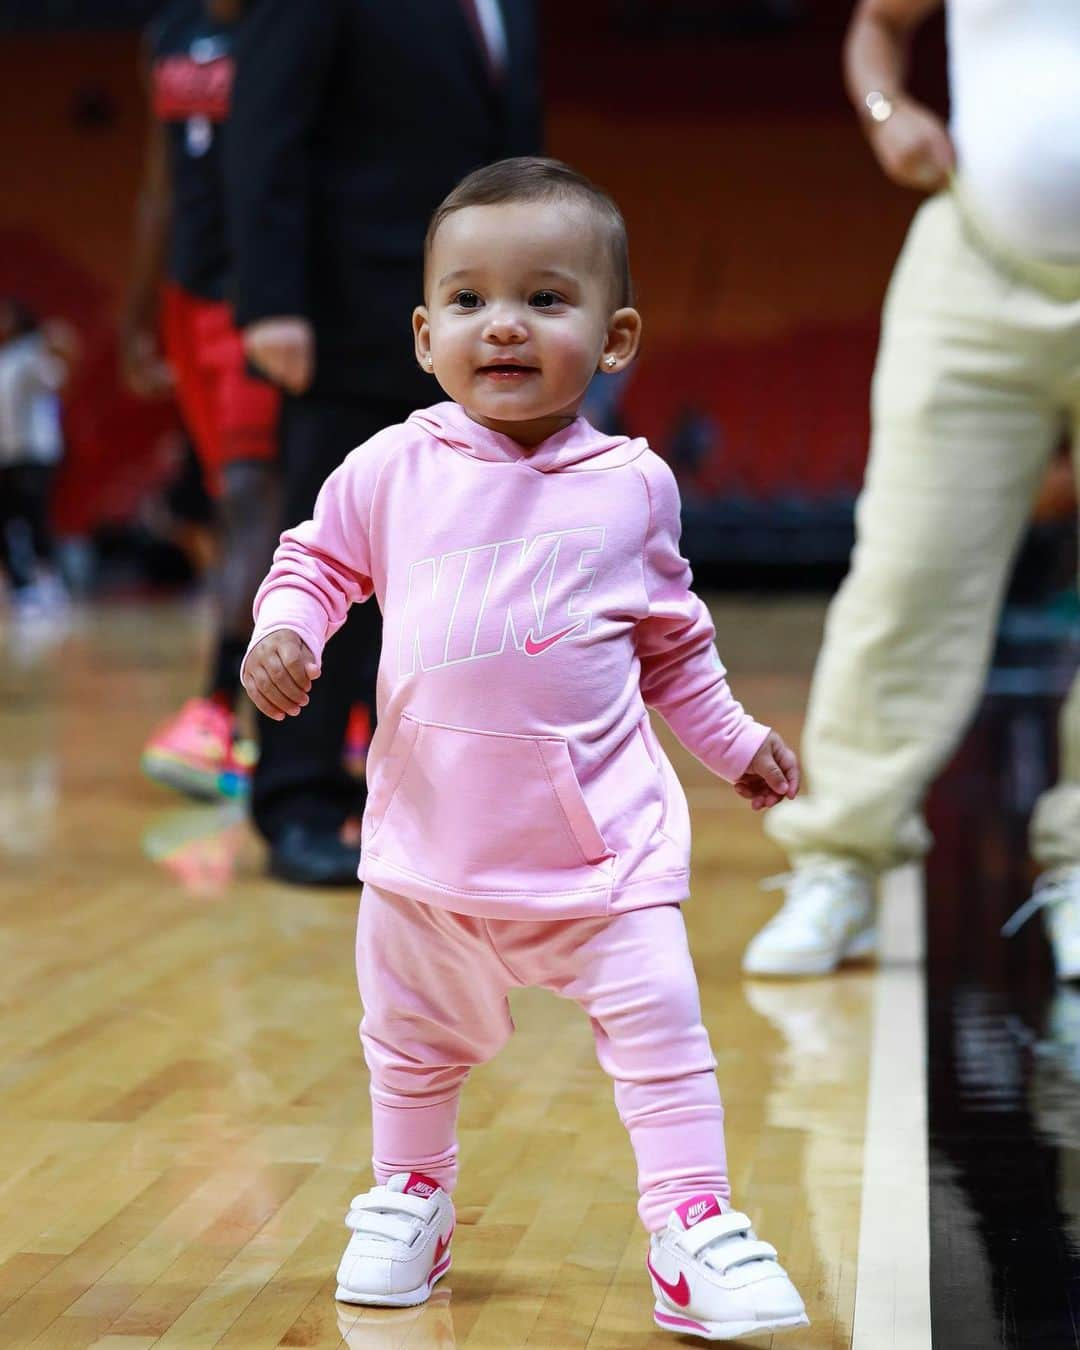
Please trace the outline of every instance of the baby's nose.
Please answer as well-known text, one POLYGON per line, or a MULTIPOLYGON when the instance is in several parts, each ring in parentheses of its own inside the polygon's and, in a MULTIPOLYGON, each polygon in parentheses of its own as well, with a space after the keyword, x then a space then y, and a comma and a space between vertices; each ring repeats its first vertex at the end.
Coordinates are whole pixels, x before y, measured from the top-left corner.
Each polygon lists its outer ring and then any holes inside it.
POLYGON ((490 312, 485 330, 485 337, 491 342, 522 342, 526 336, 526 329, 523 319, 517 312, 509 310, 499 310, 490 312))

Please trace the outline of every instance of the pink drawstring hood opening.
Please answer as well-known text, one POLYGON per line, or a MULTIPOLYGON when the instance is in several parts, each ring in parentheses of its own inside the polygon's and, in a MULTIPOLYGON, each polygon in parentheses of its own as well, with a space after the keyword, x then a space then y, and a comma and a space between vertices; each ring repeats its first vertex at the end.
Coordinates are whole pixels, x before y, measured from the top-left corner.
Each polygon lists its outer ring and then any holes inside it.
POLYGON ((534 448, 525 448, 506 435, 489 429, 474 421, 461 406, 452 402, 445 402, 413 413, 407 422, 424 428, 448 446, 475 459, 491 462, 520 463, 538 473, 576 471, 586 467, 589 471, 619 468, 636 460, 649 449, 644 439, 604 435, 581 417, 534 448))

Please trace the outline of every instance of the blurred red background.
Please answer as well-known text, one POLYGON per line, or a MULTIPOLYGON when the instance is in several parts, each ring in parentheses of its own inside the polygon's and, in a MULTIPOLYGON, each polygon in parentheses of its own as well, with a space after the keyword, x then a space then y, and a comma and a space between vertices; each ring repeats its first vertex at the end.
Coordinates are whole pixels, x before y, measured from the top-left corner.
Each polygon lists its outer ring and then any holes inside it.
MULTIPOLYGON (((883 180, 863 143, 840 88, 839 57, 847 0, 816 0, 796 22, 764 32, 740 24, 739 5, 697 6, 711 17, 680 31, 677 6, 649 2, 615 6, 604 0, 549 0, 544 7, 549 150, 591 174, 615 195, 627 216, 646 339, 644 354, 625 391, 623 420, 665 450, 690 413, 707 441, 692 486, 705 496, 850 495, 858 484, 866 450, 868 389, 883 290, 915 201, 883 180)), ((69 316, 83 336, 87 353, 70 399, 67 458, 56 499, 57 525, 74 533, 131 513, 138 499, 172 471, 169 432, 176 422, 170 406, 139 404, 121 392, 116 373, 115 320, 124 283, 144 132, 144 108, 138 73, 138 33, 10 34, 0 49, 0 81, 17 115, 0 121, 0 154, 17 189, 0 211, 0 290, 17 294, 41 313, 69 316)), ((940 30, 923 34, 918 69, 930 100, 941 102, 943 51, 940 30)))

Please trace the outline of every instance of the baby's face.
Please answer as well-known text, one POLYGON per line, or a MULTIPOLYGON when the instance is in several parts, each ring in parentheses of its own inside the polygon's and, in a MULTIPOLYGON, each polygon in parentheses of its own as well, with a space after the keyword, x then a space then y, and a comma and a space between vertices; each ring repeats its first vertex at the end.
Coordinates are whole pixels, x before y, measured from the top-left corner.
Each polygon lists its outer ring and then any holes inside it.
MULTIPOLYGON (((611 272, 602 227, 582 203, 555 201, 467 207, 452 214, 440 225, 432 244, 427 270, 427 304, 414 313, 418 360, 435 375, 445 392, 479 422, 531 446, 574 418, 590 379, 611 347, 612 334, 635 310, 615 310, 611 295, 611 272)), ((620 343, 618 367, 630 359, 620 343)))

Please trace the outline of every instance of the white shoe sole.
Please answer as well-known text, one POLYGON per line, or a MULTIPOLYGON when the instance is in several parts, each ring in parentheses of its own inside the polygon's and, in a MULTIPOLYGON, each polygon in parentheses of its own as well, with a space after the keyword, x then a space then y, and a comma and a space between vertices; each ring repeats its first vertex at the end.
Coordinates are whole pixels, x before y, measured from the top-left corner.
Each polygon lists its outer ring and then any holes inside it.
POLYGON ((683 1335, 694 1335, 706 1340, 716 1341, 729 1340, 759 1333, 797 1328, 809 1325, 809 1320, 804 1313, 795 1317, 762 1321, 748 1320, 737 1322, 704 1322, 679 1314, 672 1313, 658 1303, 654 1306, 654 1322, 662 1329, 683 1335))
MULTIPOLYGON (((230 789, 230 784, 223 781, 228 776, 216 770, 203 770, 159 752, 147 751, 142 755, 141 766, 144 775, 158 784, 176 791, 194 800, 210 802, 236 796, 247 790, 246 780, 241 788, 230 789)), ((231 774, 230 780, 237 777, 231 774)))
POLYGON ((384 1294, 351 1290, 339 1284, 336 1290, 335 1297, 337 1301, 367 1306, 406 1307, 416 1306, 427 1301, 434 1286, 451 1268, 451 1258, 449 1253, 433 1270, 425 1283, 413 1290, 398 1293, 384 1294))
POLYGON ((837 955, 830 953, 794 952, 787 955, 776 954, 770 958, 754 958, 748 954, 743 960, 742 969, 747 974, 762 976, 818 976, 832 973, 840 965, 847 961, 865 960, 877 954, 877 929, 871 928, 856 934, 837 955))

